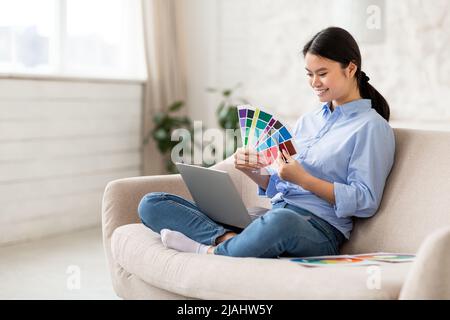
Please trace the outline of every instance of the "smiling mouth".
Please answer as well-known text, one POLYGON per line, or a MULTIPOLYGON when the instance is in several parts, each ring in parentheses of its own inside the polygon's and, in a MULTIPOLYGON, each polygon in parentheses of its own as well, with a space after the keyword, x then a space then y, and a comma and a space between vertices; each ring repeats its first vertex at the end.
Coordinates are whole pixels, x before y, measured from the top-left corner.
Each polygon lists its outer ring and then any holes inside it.
POLYGON ((316 89, 314 90, 318 96, 322 96, 330 89, 326 88, 328 89, 319 89, 321 90, 316 89))

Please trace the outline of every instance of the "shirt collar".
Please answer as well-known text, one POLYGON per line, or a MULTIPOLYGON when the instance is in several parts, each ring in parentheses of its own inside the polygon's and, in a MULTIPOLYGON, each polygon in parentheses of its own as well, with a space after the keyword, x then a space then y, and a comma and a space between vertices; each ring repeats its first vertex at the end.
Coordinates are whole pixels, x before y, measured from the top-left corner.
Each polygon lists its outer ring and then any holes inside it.
MULTIPOLYGON (((357 113, 361 113, 368 110, 372 107, 371 104, 371 99, 358 99, 341 105, 335 108, 334 112, 338 111, 344 115, 345 116, 349 116, 352 114, 357 113)), ((328 102, 324 104, 316 111, 316 114, 321 114, 325 116, 331 112, 330 107, 329 109, 330 102, 328 102)))

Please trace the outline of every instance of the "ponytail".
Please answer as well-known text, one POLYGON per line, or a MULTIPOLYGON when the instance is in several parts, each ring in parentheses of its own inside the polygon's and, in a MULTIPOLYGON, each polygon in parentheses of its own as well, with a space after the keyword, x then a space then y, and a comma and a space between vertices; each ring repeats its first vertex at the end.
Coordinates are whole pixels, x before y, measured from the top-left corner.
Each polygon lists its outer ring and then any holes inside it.
POLYGON ((377 112, 379 114, 387 121, 389 121, 390 114, 390 110, 389 105, 385 99, 369 82, 370 78, 366 75, 364 71, 358 71, 357 80, 360 93, 361 97, 366 99, 370 99, 373 107, 377 112))

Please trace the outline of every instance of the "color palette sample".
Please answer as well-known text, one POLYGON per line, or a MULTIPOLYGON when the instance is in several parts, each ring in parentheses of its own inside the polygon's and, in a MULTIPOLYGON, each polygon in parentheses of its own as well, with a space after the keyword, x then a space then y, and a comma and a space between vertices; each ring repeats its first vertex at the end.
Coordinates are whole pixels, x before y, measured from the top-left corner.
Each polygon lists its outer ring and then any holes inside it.
POLYGON ((392 263, 413 262, 416 256, 412 254, 396 253, 392 253, 378 252, 376 253, 370 253, 354 255, 319 256, 315 257, 309 257, 293 258, 289 261, 295 262, 303 266, 312 267, 319 267, 324 266, 328 267, 333 266, 349 266, 372 265, 377 265, 381 263, 392 263))
POLYGON ((291 259, 291 261, 295 262, 303 266, 310 267, 321 267, 344 266, 364 266, 378 264, 375 262, 350 256, 319 256, 321 257, 297 258, 291 259))
POLYGON ((278 120, 269 113, 263 111, 250 105, 237 106, 239 117, 239 121, 241 130, 242 144, 244 146, 249 146, 254 148, 260 153, 266 157, 268 162, 272 163, 277 157, 279 150, 285 150, 292 156, 297 153, 293 142, 293 138, 288 129, 278 120))
POLYGON ((360 259, 377 261, 386 262, 396 263, 403 262, 410 262, 414 261, 416 255, 410 254, 386 253, 381 252, 379 252, 381 253, 366 254, 352 255, 355 257, 360 259))

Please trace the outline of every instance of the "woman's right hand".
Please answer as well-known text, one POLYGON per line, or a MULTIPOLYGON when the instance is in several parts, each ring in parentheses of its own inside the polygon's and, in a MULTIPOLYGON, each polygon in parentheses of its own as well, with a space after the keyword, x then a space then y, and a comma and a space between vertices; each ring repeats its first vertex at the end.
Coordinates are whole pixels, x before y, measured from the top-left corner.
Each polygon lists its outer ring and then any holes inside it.
POLYGON ((269 165, 266 161, 264 157, 257 153, 254 149, 246 147, 242 147, 237 149, 234 155, 235 162, 235 168, 244 171, 253 171, 258 170, 265 167, 269 165))

